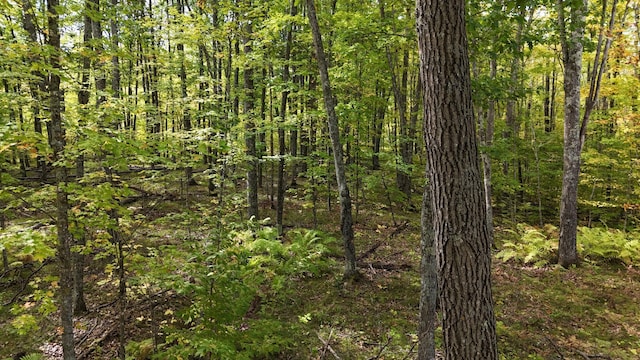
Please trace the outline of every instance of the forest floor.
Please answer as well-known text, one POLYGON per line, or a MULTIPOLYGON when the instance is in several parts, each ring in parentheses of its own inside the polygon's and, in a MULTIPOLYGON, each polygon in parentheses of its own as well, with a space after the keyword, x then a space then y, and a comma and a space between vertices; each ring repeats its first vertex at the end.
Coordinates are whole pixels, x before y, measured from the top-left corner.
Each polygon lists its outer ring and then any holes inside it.
MULTIPOLYGON (((290 342, 276 359, 414 359, 416 350, 416 333, 420 285, 419 270, 419 212, 378 205, 359 208, 355 221, 356 246, 362 278, 359 282, 343 282, 340 247, 335 248, 335 260, 329 270, 318 276, 292 278, 276 301, 264 301, 257 315, 272 318, 291 325, 290 342)), ((555 266, 537 268, 495 259, 493 263, 493 291, 500 357, 506 359, 639 359, 640 353, 640 269, 614 264, 597 266, 587 263, 568 270, 555 266)), ((104 259, 90 263, 86 276, 89 314, 77 318, 77 337, 80 359, 115 359, 119 330, 115 283, 109 280, 104 259)), ((52 360, 60 350, 57 344, 60 333, 55 313, 38 320, 38 330, 19 335, 10 323, 15 320, 15 306, 34 306, 39 300, 29 296, 37 289, 23 284, 29 283, 35 266, 13 273, 13 281, 0 278, 0 300, 4 306, 0 312, 0 359, 10 358, 20 352, 31 353, 46 350, 52 360)), ((124 335, 137 346, 129 346, 133 359, 146 359, 152 351, 142 345, 146 339, 153 339, 160 325, 165 324, 176 309, 189 302, 189 298, 175 293, 170 289, 157 289, 146 294, 139 293, 129 302, 124 335)), ((186 229, 181 221, 149 222, 134 237, 142 252, 152 252, 155 244, 178 242, 188 233, 195 238, 208 229, 186 229)), ((285 229, 314 227, 308 204, 294 195, 286 200, 285 229)), ((193 190, 188 200, 165 198, 151 218, 159 219, 183 210, 185 205, 206 204, 211 201, 204 189, 193 190)), ((339 226, 335 210, 318 209, 318 228, 337 236, 339 226)), ((502 239, 508 237, 507 226, 496 226, 496 244, 499 249, 502 239)), ((263 200, 263 217, 275 217, 268 201, 263 200)), ((44 277, 55 268, 49 263, 38 276, 44 277)))

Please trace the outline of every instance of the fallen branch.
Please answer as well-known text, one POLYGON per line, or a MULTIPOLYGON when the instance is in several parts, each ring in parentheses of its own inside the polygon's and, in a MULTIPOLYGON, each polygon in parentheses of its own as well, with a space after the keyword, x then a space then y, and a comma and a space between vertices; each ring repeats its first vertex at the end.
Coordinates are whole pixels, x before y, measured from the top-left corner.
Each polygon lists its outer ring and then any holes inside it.
POLYGON ((409 223, 406 221, 396 227, 392 233, 387 237, 391 239, 408 227, 409 223))
POLYGON ((378 262, 368 263, 364 263, 360 262, 356 265, 361 268, 370 268, 391 271, 399 271, 408 270, 412 269, 412 265, 408 264, 402 264, 384 263, 378 262))
POLYGON ((575 351, 585 359, 587 360, 596 359, 605 359, 609 360, 613 359, 609 356, 600 354, 593 354, 595 355, 588 354, 579 350, 575 351))
POLYGON ((560 360, 564 360, 565 358, 559 348, 555 343, 555 342, 548 337, 545 337, 546 339, 552 346, 558 354, 560 359, 560 360))
POLYGON ((370 358, 369 360, 375 360, 380 359, 380 357, 384 351, 392 341, 392 337, 388 335, 386 343, 382 345, 376 356, 370 358))
POLYGON ((357 261, 359 261, 363 260, 374 253, 383 243, 381 241, 375 244, 370 248, 362 254, 357 258, 357 261))
MULTIPOLYGON (((337 360, 341 360, 341 359, 332 347, 331 347, 329 342, 332 334, 333 332, 333 330, 332 329, 328 341, 323 340, 319 333, 317 335, 318 339, 324 344, 323 349, 324 349, 323 356, 327 349, 337 360)), ((323 359, 323 357, 320 358, 323 359)))
POLYGON ((79 360, 87 359, 90 354, 117 329, 119 324, 116 322, 110 324, 108 328, 102 332, 101 336, 92 341, 90 345, 82 352, 76 358, 79 360))

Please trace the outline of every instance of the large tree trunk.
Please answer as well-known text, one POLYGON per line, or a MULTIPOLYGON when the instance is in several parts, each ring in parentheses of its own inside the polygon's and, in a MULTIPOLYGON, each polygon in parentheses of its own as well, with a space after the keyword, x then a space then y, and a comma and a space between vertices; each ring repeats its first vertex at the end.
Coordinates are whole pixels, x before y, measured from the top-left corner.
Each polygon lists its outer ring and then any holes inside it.
POLYGON ((352 217, 352 208, 351 199, 348 186, 339 133, 338 121, 335 109, 335 105, 328 73, 327 65, 315 8, 314 0, 307 0, 307 12, 312 32, 314 45, 318 64, 322 87, 324 100, 328 119, 328 128, 331 141, 333 155, 341 209, 341 231, 345 253, 345 278, 357 277, 358 273, 356 267, 356 263, 352 217))
POLYGON ((68 196, 66 190, 67 170, 61 162, 65 146, 65 132, 62 121, 62 98, 59 72, 61 68, 60 61, 60 43, 59 18, 57 11, 59 4, 58 0, 49 0, 47 3, 49 44, 52 50, 50 57, 50 65, 53 71, 49 74, 49 97, 50 117, 49 130, 51 135, 49 140, 53 153, 53 162, 55 167, 56 183, 56 199, 57 217, 56 222, 58 242, 57 257, 58 255, 60 276, 59 283, 60 313, 63 332, 62 336, 63 356, 64 360, 75 360, 75 355, 73 325, 73 293, 74 277, 71 248, 73 240, 69 230, 69 219, 68 215, 69 207, 68 196))
POLYGON ((572 2, 570 13, 570 24, 565 17, 565 1, 558 0, 557 3, 564 69, 564 90, 565 94, 563 176, 560 210, 560 235, 558 255, 558 263, 565 268, 578 263, 578 258, 576 241, 577 233, 577 196, 580 168, 580 156, 581 152, 580 139, 580 81, 582 61, 584 27, 585 23, 586 2, 572 2))
POLYGON ((427 146, 428 167, 431 184, 431 200, 440 304, 443 312, 443 336, 446 359, 485 360, 497 359, 496 335, 491 286, 491 234, 487 225, 483 187, 479 164, 472 104, 465 20, 465 0, 418 0, 417 5, 417 24, 422 76, 424 83, 425 142, 427 146))

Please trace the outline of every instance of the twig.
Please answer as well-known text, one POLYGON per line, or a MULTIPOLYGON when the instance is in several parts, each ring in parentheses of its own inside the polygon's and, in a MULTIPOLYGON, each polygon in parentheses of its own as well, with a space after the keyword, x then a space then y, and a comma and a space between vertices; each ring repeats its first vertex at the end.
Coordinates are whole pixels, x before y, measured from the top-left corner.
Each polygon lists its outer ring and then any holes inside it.
POLYGON ((611 357, 606 355, 598 354, 591 355, 586 353, 579 350, 576 350, 576 352, 587 360, 596 359, 605 359, 609 360, 613 359, 611 357))
POLYGON ((24 280, 22 288, 16 293, 10 301, 2 305, 4 306, 8 306, 14 303, 17 299, 24 291, 28 285, 31 278, 41 270, 46 265, 53 261, 53 260, 49 258, 50 259, 45 259, 39 267, 35 270, 24 280))
POLYGON ((392 337, 388 335, 386 343, 382 345, 376 356, 369 359, 370 360, 375 360, 380 359, 380 357, 384 351, 391 342, 392 341, 392 337))
POLYGON ((564 356, 557 345, 556 346, 555 342, 548 337, 545 336, 546 339, 552 346, 558 354, 561 360, 564 360, 565 358, 564 356))
POLYGON ((366 258, 372 254, 382 245, 382 241, 375 243, 370 249, 369 249, 362 254, 357 258, 357 261, 360 261, 366 258))
POLYGON ((407 360, 412 354, 415 347, 418 343, 417 340, 415 343, 414 341, 411 347, 408 352, 402 360, 407 360))
POLYGON ((32 207, 38 211, 39 211, 51 219, 54 223, 57 221, 57 217, 56 217, 45 210, 43 208, 36 206, 29 202, 20 195, 10 190, 5 189, 9 194, 13 196, 17 199, 21 201, 26 205, 29 207, 32 207))
POLYGON ((384 263, 378 262, 368 263, 358 262, 357 265, 360 268, 371 268, 385 270, 390 271, 394 271, 409 270, 413 267, 409 264, 402 264, 384 263))
MULTIPOLYGON (((324 345, 323 349, 327 350, 338 360, 342 360, 341 359, 332 347, 331 347, 329 342, 332 334, 333 332, 333 330, 331 330, 329 337, 329 341, 326 341, 323 339, 322 338, 318 332, 317 335, 318 338, 324 345)), ((323 355, 324 357, 324 353, 323 351, 323 355)))

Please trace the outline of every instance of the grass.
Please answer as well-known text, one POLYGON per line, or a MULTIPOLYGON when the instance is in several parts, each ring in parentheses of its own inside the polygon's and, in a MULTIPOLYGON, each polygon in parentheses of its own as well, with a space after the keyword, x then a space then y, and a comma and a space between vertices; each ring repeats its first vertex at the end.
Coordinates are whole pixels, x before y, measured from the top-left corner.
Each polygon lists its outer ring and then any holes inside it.
MULTIPOLYGON (((361 254, 377 245, 376 250, 361 260, 362 281, 344 282, 341 276, 341 250, 337 247, 335 265, 321 276, 293 278, 283 291, 264 303, 259 316, 268 319, 278 319, 287 325, 291 346, 278 356, 283 359, 311 359, 332 358, 331 351, 343 359, 412 359, 416 349, 419 284, 419 212, 397 212, 395 225, 387 210, 382 211, 378 205, 361 206, 355 226, 357 252, 361 254), (380 264, 404 265, 394 270, 379 269, 380 264)), ((640 352, 640 271, 634 267, 606 264, 599 266, 585 263, 580 267, 567 270, 554 266, 535 268, 495 259, 493 266, 493 289, 500 355, 501 359, 582 359, 599 357, 605 359, 637 359, 640 352)), ((135 240, 141 247, 138 258, 143 261, 149 249, 168 244, 179 244, 188 260, 189 241, 199 241, 207 227, 184 230, 184 223, 177 221, 155 221, 139 231, 135 240)), ((14 319, 7 306, 0 309, 0 359, 8 358, 19 351, 35 352, 41 342, 55 336, 57 317, 53 315, 40 320, 40 331, 19 336, 9 323, 14 319)), ((286 201, 285 227, 312 227, 309 205, 292 197, 286 201)), ((149 342, 154 330, 148 320, 151 315, 148 308, 142 307, 140 311, 127 326, 127 334, 132 341, 149 342)), ((94 269, 89 278, 95 283, 87 288, 90 307, 109 302, 114 297, 113 284, 97 285, 105 276, 94 269)), ((323 208, 318 211, 319 228, 337 235, 336 205, 331 214, 323 208)), ((183 203, 168 202, 156 208, 154 218, 181 211, 183 203)), ((101 350, 93 353, 94 359, 113 359, 115 346, 115 339, 101 345, 101 350)), ((0 300, 7 302, 19 288, 4 281, 0 290, 0 300)), ((169 308, 162 303, 155 313, 167 315, 169 308)), ((272 211, 265 206, 262 217, 273 216, 272 211)), ((99 316, 115 316, 115 304, 112 310, 99 316)), ((209 199, 194 191, 199 199, 209 199)), ((497 237, 510 235, 498 231, 497 237)), ((185 302, 189 299, 179 298, 175 302, 185 302)))

